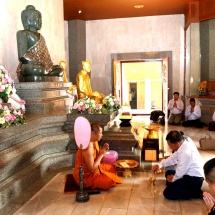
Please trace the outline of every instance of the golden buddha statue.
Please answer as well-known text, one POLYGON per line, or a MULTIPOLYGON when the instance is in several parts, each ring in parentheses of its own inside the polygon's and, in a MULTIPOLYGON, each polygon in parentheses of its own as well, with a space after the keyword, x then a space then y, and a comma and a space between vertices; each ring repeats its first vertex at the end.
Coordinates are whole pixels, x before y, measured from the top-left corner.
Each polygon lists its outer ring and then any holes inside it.
POLYGON ((89 61, 85 60, 87 61, 82 61, 82 70, 78 73, 76 77, 77 91, 78 95, 78 99, 82 99, 83 98, 88 97, 94 100, 99 103, 103 103, 103 99, 105 98, 105 95, 97 91, 93 91, 91 88, 90 79, 91 65, 90 61, 89 61))
POLYGON ((66 75, 67 65, 65 61, 60 61, 59 64, 60 66, 63 70, 63 80, 64 82, 68 82, 67 76, 66 75))

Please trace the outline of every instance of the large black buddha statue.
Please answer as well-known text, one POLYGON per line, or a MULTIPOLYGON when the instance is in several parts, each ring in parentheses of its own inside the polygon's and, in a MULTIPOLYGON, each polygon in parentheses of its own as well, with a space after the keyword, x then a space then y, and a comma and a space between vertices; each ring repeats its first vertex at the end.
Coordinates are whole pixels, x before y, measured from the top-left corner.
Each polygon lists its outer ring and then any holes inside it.
POLYGON ((63 70, 61 66, 57 65, 53 65, 48 49, 46 45, 44 37, 37 31, 41 29, 42 23, 42 18, 41 13, 37 10, 32 5, 28 5, 25 10, 22 11, 21 16, 22 22, 24 29, 17 32, 17 36, 18 56, 20 62, 17 69, 17 75, 20 82, 32 82, 49 81, 51 80, 50 76, 54 76, 61 77, 63 76, 63 70))

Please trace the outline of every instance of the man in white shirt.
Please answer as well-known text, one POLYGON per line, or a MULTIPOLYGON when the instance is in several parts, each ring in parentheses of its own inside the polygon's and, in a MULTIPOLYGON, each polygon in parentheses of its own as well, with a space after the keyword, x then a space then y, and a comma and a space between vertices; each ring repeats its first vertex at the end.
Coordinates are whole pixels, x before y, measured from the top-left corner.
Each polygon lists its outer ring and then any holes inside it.
POLYGON ((173 95, 173 99, 170 100, 168 104, 168 110, 170 110, 170 115, 168 120, 168 124, 173 125, 179 125, 181 123, 182 117, 183 116, 182 112, 184 108, 184 104, 182 100, 179 99, 179 94, 178 92, 174 92, 173 95))
POLYGON ((201 128, 206 124, 200 121, 201 114, 201 110, 199 105, 196 105, 196 102, 194 98, 190 98, 190 105, 187 106, 185 113, 185 117, 187 117, 187 121, 184 121, 182 124, 182 126, 188 127, 193 126, 199 128, 201 128))
POLYGON ((203 161, 198 151, 196 146, 189 141, 189 142, 184 138, 182 134, 178 131, 173 130, 168 133, 166 137, 167 142, 169 146, 174 152, 171 156, 166 159, 162 160, 159 164, 153 167, 152 172, 156 173, 160 168, 173 165, 176 165, 175 173, 171 171, 170 175, 166 174, 167 186, 163 193, 166 198, 172 200, 184 199, 199 198, 203 198, 203 193, 201 189, 204 179, 203 165, 203 161))
POLYGON ((203 195, 203 200, 204 200, 207 207, 209 211, 208 215, 215 215, 215 199, 210 193, 212 192, 214 196, 215 192, 215 158, 212 158, 205 163, 204 167, 205 179, 208 184, 209 190, 209 192, 204 192, 203 195))

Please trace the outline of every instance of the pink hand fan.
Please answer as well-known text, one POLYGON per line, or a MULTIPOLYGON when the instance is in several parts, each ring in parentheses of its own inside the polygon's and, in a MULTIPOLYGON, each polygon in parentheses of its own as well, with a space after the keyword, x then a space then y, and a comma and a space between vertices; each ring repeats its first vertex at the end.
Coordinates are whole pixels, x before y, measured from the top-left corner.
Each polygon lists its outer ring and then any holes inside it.
MULTIPOLYGON (((74 125, 74 132, 75 140, 77 145, 81 150, 81 155, 83 161, 82 150, 87 148, 89 144, 91 135, 91 127, 89 121, 85 118, 81 116, 77 118, 76 119, 74 125)), ((81 161, 81 164, 79 168, 80 187, 80 189, 76 194, 76 201, 80 203, 86 202, 89 201, 89 195, 88 193, 84 191, 84 173, 82 163, 81 161)))
POLYGON ((74 125, 74 131, 75 139, 77 146, 81 149, 86 149, 88 146, 90 141, 91 133, 91 127, 89 121, 85 118, 81 116, 77 118, 76 119, 74 125))

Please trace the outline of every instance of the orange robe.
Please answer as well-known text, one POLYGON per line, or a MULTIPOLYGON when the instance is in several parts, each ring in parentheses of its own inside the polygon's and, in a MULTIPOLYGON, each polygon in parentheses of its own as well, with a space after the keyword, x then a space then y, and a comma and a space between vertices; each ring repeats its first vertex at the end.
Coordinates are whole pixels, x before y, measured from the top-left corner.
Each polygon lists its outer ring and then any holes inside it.
MULTIPOLYGON (((122 183, 122 179, 121 178, 117 176, 117 173, 115 168, 112 164, 106 163, 100 163, 99 167, 93 172, 89 172, 86 165, 84 158, 83 159, 83 163, 82 163, 84 174, 84 187, 87 188, 95 189, 96 188, 105 190, 110 188, 114 186, 118 183, 122 183)), ((78 149, 76 156, 75 166, 73 174, 75 180, 78 185, 79 183, 79 168, 81 164, 82 156, 81 149, 78 149)), ((98 155, 99 151, 98 144, 97 141, 94 145, 94 161, 98 155)))

